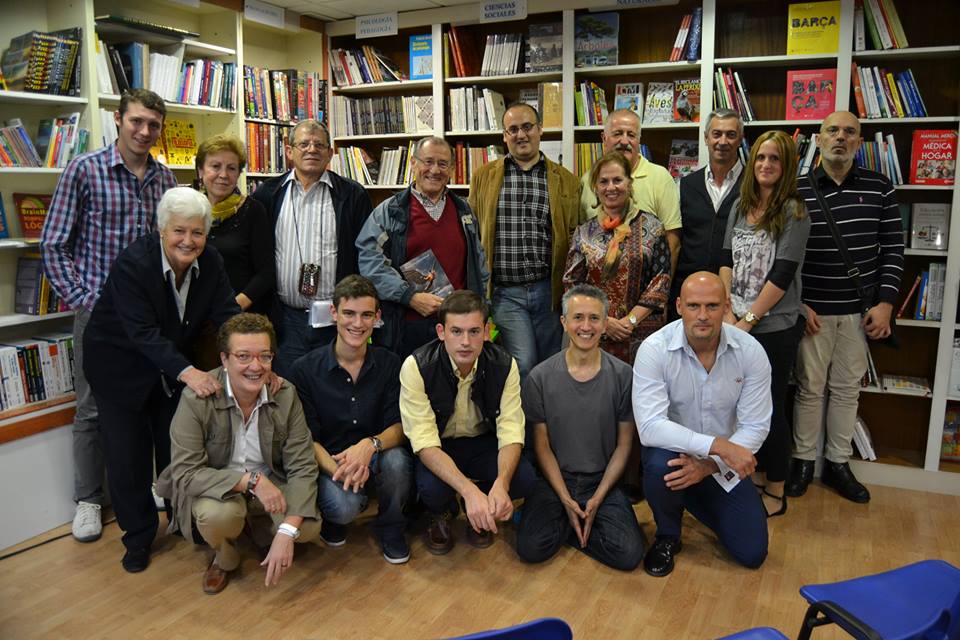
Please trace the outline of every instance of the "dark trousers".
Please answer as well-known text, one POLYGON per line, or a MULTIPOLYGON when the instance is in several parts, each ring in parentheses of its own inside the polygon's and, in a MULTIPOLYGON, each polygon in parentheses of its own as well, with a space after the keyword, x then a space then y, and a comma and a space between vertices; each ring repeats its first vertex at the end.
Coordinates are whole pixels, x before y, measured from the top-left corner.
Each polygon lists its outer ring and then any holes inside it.
MULTIPOLYGON (((474 437, 454 438, 441 438, 441 448, 453 461, 462 474, 475 481, 482 491, 488 492, 498 475, 498 443, 495 434, 489 433, 474 437)), ((438 514, 449 512, 456 515, 459 511, 455 490, 435 475, 418 458, 415 467, 415 479, 421 501, 431 513, 438 514)), ((533 468, 527 460, 521 457, 511 482, 508 492, 511 499, 525 498, 530 495, 536 482, 536 476, 533 468)))
POLYGON ((158 381, 144 405, 138 409, 132 409, 119 405, 109 397, 94 393, 100 416, 100 430, 112 503, 119 526, 124 532, 122 543, 129 549, 150 548, 156 534, 159 522, 156 506, 151 491, 155 463, 158 475, 170 463, 170 446, 169 427, 180 398, 179 388, 169 398, 158 381))
POLYGON ((294 362, 300 357, 316 348, 326 345, 333 341, 337 336, 336 327, 332 325, 320 328, 314 328, 308 324, 308 312, 279 303, 278 326, 276 327, 278 344, 277 353, 272 366, 273 371, 284 378, 289 377, 290 370, 294 362))
MULTIPOLYGON (((615 569, 629 571, 638 565, 644 554, 645 540, 632 506, 619 487, 613 487, 598 508, 586 546, 582 548, 569 520, 564 506, 557 494, 546 480, 540 478, 533 493, 525 502, 517 535, 517 552, 522 560, 533 563, 545 561, 554 555, 564 543, 574 547, 602 563, 615 569)), ((591 474, 563 473, 563 479, 571 498, 583 508, 595 492, 603 476, 603 471, 591 474)))
POLYGON ((800 315, 796 324, 791 328, 775 332, 751 334, 763 346, 771 365, 771 391, 773 408, 769 434, 756 455, 758 471, 765 472, 769 482, 781 482, 786 480, 793 441, 791 428, 788 422, 786 409, 789 377, 794 365, 800 340, 805 326, 805 319, 800 315))
POLYGON ((720 543, 741 565, 751 568, 758 568, 767 556, 768 540, 766 517, 759 495, 749 479, 743 480, 728 494, 710 475, 694 486, 683 490, 673 490, 666 486, 663 477, 677 469, 667 465, 668 461, 677 458, 679 454, 659 448, 644 447, 643 451, 645 496, 655 519, 658 537, 680 537, 682 516, 685 509, 717 535, 720 543))

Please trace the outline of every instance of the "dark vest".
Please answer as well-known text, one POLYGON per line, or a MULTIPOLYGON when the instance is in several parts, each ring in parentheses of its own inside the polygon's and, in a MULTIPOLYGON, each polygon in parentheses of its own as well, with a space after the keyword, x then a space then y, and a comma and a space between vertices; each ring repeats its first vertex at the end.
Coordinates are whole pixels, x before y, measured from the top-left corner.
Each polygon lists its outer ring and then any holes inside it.
MULTIPOLYGON (((424 388, 435 414, 439 430, 441 435, 454 411, 458 385, 458 378, 452 367, 450 358, 442 341, 435 340, 413 351, 413 355, 424 383, 424 388)), ((512 356, 503 348, 485 341, 478 361, 477 368, 471 390, 471 400, 476 404, 483 419, 488 422, 491 429, 495 429, 506 380, 512 365, 512 356)))

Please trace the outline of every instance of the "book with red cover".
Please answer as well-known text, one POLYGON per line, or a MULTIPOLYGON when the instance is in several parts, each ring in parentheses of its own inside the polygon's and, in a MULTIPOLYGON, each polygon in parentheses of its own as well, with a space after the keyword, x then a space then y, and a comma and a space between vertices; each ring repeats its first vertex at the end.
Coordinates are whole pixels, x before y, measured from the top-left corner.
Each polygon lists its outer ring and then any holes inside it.
POLYGON ((674 82, 673 119, 674 122, 700 122, 700 78, 693 78, 695 79, 679 80, 674 82))
POLYGON ((787 70, 785 120, 822 120, 835 110, 836 69, 787 70))
POLYGON ((954 185, 957 148, 957 130, 915 130, 913 134, 910 167, 910 184, 921 185, 954 185))
POLYGON ((23 238, 40 238, 45 219, 51 203, 51 194, 36 194, 14 193, 13 197, 19 218, 23 238))

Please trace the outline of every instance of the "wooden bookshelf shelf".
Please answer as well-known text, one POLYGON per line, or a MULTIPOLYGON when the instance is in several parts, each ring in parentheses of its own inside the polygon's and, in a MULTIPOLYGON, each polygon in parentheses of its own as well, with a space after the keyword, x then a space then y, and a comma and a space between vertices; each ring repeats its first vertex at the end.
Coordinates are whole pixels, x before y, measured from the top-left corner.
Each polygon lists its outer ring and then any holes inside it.
POLYGON ((789 127, 816 127, 818 130, 822 121, 816 120, 756 120, 752 121, 744 121, 744 127, 764 127, 768 128, 789 127))
POLYGON ((909 48, 881 50, 854 51, 852 55, 853 59, 866 61, 895 59, 910 60, 960 58, 960 45, 954 46, 915 47, 909 48))
POLYGON ((35 175, 60 175, 64 170, 64 168, 36 167, 0 167, 0 173, 35 175))
POLYGON ((656 62, 605 66, 581 67, 574 70, 576 76, 602 77, 607 76, 625 76, 645 74, 666 74, 670 73, 683 74, 699 73, 701 65, 699 61, 693 62, 680 61, 678 62, 656 62))
POLYGON ((882 118, 865 118, 860 120, 861 126, 872 124, 899 124, 918 125, 933 124, 949 122, 960 122, 960 117, 956 116, 929 116, 927 117, 882 118))
POLYGON ((943 251, 931 249, 920 249, 904 248, 904 255, 911 256, 919 256, 938 257, 947 258, 947 251, 943 251))
POLYGON ((953 185, 921 185, 904 184, 900 185, 895 185, 895 189, 899 190, 936 191, 953 191, 953 185))
POLYGON ((332 93, 341 95, 375 93, 381 93, 387 91, 401 91, 409 89, 431 89, 433 85, 433 80, 418 80, 414 81, 400 81, 373 83, 354 85, 343 87, 332 87, 332 93))
POLYGON ((266 124, 270 125, 283 126, 293 127, 298 123, 292 122, 261 118, 245 117, 243 121, 250 123, 266 124))
POLYGON ((539 73, 526 73, 484 76, 450 77, 444 79, 444 82, 449 85, 466 85, 481 84, 485 85, 508 84, 535 84, 542 82, 561 81, 562 77, 562 72, 543 72, 539 73))
MULTIPOLYGON (((165 102, 167 113, 184 113, 188 114, 193 113, 208 114, 231 115, 236 115, 236 110, 217 108, 200 105, 183 104, 174 102, 165 102)), ((107 104, 119 104, 121 96, 113 94, 99 94, 99 102, 107 104)))
POLYGON ((75 394, 71 393, 60 397, 33 403, 0 412, 0 444, 6 443, 57 428, 71 424, 74 416, 76 403, 75 394))
POLYGON ((85 97, 55 95, 18 91, 0 90, 0 103, 28 105, 44 105, 57 106, 71 104, 82 105, 86 105, 89 100, 85 97))
POLYGON ((922 399, 930 399, 932 395, 928 392, 926 393, 914 392, 906 390, 892 389, 884 388, 876 386, 861 387, 861 393, 866 393, 882 395, 904 396, 922 399))
POLYGON ((806 65, 821 64, 836 65, 837 56, 826 54, 811 54, 807 55, 771 55, 717 58, 714 62, 716 66, 733 67, 801 67, 806 65))
POLYGON ((899 326, 906 327, 912 327, 934 329, 939 329, 941 325, 941 321, 931 320, 919 320, 904 318, 897 318, 895 323, 899 326))
POLYGON ((260 178, 268 178, 283 175, 283 173, 267 173, 249 172, 245 174, 247 177, 260 178))
POLYGON ((40 323, 55 320, 70 318, 74 315, 74 311, 66 311, 42 315, 14 314, 0 315, 0 328, 5 327, 10 327, 27 325, 40 323))
MULTIPOLYGON (((499 129, 494 130, 472 131, 467 130, 461 131, 445 131, 443 136, 491 136, 502 137, 503 131, 499 129)), ((543 128, 543 134, 555 134, 562 133, 562 128, 556 127, 543 128)))
POLYGON ((385 139, 394 140, 419 138, 431 134, 420 132, 418 133, 404 133, 382 134, 351 135, 341 136, 334 136, 334 142, 344 142, 368 140, 376 140, 385 139))

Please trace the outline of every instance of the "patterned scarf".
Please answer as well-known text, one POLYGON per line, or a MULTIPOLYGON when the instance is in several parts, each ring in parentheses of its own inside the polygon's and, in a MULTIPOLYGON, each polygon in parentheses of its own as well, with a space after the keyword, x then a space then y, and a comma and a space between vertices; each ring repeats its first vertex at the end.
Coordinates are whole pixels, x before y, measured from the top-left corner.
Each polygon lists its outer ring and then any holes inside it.
POLYGON ((636 208, 627 206, 615 218, 602 209, 598 219, 604 231, 613 231, 613 236, 608 245, 605 256, 602 272, 604 278, 609 278, 616 274, 621 252, 621 244, 631 233, 630 225, 637 212, 636 208))
POLYGON ((214 223, 221 223, 234 215, 242 204, 245 198, 241 193, 234 193, 212 207, 212 215, 214 223))

